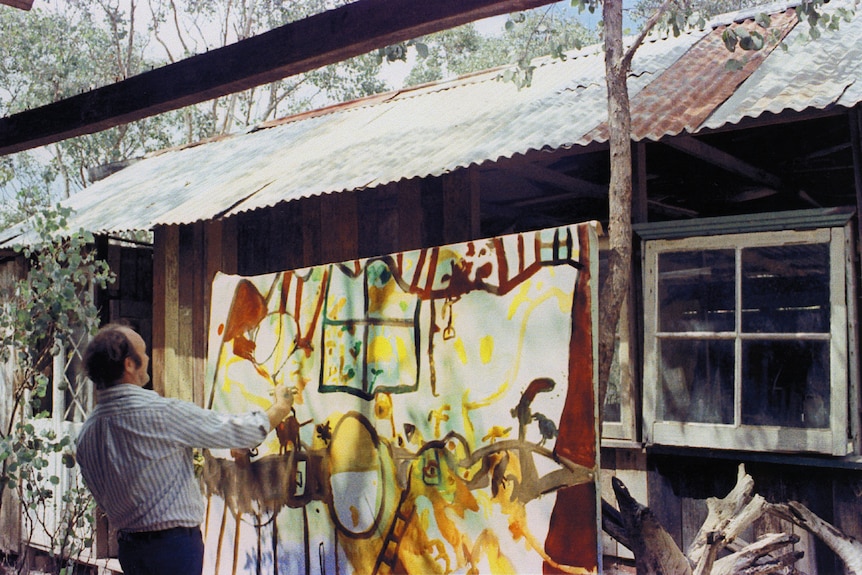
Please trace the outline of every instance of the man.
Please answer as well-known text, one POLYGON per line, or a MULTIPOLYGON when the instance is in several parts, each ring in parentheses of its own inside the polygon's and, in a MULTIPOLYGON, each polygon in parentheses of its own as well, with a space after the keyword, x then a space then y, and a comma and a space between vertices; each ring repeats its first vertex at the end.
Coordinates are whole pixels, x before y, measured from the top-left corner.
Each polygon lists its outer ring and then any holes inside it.
POLYGON ((129 327, 111 324, 99 331, 85 352, 84 367, 98 390, 98 404, 83 425, 77 441, 77 459, 85 483, 114 528, 118 530, 119 560, 126 575, 201 575, 203 559, 203 544, 200 528, 205 510, 200 485, 193 472, 193 448, 251 448, 261 443, 269 432, 291 413, 293 394, 287 386, 276 386, 274 404, 268 409, 233 415, 203 409, 190 402, 165 398, 143 387, 149 382, 147 349, 141 336, 129 327))

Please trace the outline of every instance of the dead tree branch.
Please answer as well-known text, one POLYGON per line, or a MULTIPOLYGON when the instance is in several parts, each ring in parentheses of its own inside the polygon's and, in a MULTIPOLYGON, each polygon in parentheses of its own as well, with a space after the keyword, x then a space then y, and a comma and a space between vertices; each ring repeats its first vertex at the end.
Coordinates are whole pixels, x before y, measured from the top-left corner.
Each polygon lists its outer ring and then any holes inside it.
POLYGON ((785 504, 775 504, 770 506, 770 512, 805 529, 819 538, 842 560, 847 568, 848 575, 862 575, 862 543, 851 536, 845 534, 812 512, 800 502, 791 501, 785 504))

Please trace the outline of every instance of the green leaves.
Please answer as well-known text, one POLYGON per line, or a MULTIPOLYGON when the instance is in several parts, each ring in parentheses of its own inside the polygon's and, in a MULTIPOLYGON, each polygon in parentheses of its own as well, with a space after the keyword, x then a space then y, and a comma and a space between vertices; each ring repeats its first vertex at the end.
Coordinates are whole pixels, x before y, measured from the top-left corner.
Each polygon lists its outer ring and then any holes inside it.
POLYGON ((63 483, 60 473, 66 467, 74 466, 70 436, 54 431, 43 399, 50 394, 52 380, 49 376, 53 356, 74 348, 81 333, 95 331, 98 321, 98 313, 91 295, 94 286, 105 286, 114 279, 105 263, 97 260, 90 233, 66 231, 70 210, 58 206, 45 209, 29 220, 33 241, 18 251, 28 262, 28 274, 0 299, 0 349, 7 359, 13 349, 17 372, 11 420, 16 422, 0 440, 0 496, 5 488, 15 489, 31 525, 48 525, 44 519, 49 513, 58 530, 48 535, 60 550, 58 557, 68 552, 67 545, 82 547, 74 532, 85 527, 92 506, 89 494, 83 488, 62 511, 63 517, 55 517, 57 490, 63 483))
POLYGON ((735 51, 737 46, 743 50, 748 51, 757 51, 764 47, 765 43, 765 38, 759 31, 750 31, 741 26, 731 28, 727 28, 722 34, 722 39, 727 50, 731 52, 735 51))

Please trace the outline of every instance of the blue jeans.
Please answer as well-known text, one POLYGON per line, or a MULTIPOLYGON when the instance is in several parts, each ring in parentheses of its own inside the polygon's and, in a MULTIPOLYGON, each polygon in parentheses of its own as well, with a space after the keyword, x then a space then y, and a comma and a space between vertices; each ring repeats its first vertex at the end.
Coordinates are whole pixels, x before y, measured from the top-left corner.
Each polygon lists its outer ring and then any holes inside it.
POLYGON ((201 575, 203 562, 204 548, 200 528, 178 527, 162 531, 135 533, 118 533, 119 561, 123 569, 124 575, 201 575))

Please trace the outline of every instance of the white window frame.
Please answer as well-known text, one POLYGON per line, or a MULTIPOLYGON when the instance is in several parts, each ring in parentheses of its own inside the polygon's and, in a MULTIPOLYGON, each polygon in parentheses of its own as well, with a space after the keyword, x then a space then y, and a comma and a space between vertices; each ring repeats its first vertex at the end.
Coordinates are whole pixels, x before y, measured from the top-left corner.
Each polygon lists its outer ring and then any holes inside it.
MULTIPOLYGON (((853 285, 852 236, 849 224, 839 227, 707 235, 646 240, 644 244, 644 357, 643 401, 644 409, 644 441, 649 444, 750 451, 807 452, 846 456, 853 448, 849 432, 848 399, 852 387, 850 358, 855 356, 855 345, 848 321, 848 303, 852 307, 853 296, 847 296, 848 284, 853 285), (734 423, 726 424, 662 421, 657 419, 660 398, 659 383, 658 340, 662 335, 658 330, 658 258, 661 253, 710 249, 735 249, 737 254, 744 248, 800 243, 818 243, 829 242, 831 311, 830 332, 825 338, 830 342, 830 428, 814 429, 741 424, 740 342, 747 336, 736 331, 737 353, 734 381, 734 423)), ((740 307, 739 268, 737 262, 736 309, 740 307)))

